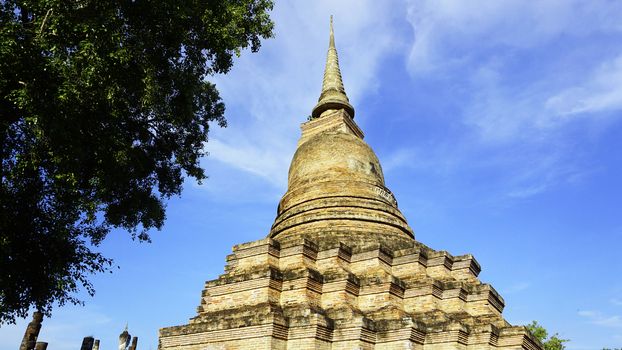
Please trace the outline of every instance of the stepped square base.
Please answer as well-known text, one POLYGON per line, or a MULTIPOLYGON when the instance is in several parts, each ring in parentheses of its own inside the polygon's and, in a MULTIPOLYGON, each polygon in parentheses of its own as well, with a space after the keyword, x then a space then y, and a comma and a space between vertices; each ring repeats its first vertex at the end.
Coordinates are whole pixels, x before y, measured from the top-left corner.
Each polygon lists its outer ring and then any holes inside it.
POLYGON ((231 350, 235 349, 358 350, 418 349, 425 350, 518 349, 539 350, 543 347, 525 328, 510 325, 502 316, 504 300, 492 287, 479 281, 480 266, 472 255, 453 256, 443 251, 436 251, 414 241, 392 250, 382 246, 371 246, 355 252, 344 242, 321 251, 315 242, 305 239, 281 244, 277 239, 265 239, 236 246, 228 257, 225 272, 218 279, 206 282, 196 316, 186 325, 163 328, 159 334, 159 350, 231 350))

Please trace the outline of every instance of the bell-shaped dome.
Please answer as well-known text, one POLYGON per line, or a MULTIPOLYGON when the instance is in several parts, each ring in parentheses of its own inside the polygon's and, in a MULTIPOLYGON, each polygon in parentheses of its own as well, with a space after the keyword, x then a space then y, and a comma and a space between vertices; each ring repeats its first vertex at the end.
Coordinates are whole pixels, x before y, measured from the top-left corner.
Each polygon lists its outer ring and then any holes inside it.
POLYGON ((270 236, 282 242, 307 238, 319 243, 321 248, 329 248, 345 242, 355 250, 365 249, 370 246, 383 245, 392 248, 413 241, 414 237, 412 231, 397 206, 397 202, 390 190, 385 187, 381 164, 373 151, 362 139, 362 134, 345 110, 328 110, 319 118, 306 123, 302 127, 303 133, 289 170, 288 190, 280 201, 277 216, 271 230, 270 236))
POLYGON ((341 180, 365 182, 380 187, 384 187, 384 179, 381 167, 378 159, 370 147, 362 140, 353 134, 336 131, 329 131, 315 136, 304 143, 297 149, 290 166, 289 173, 288 188, 292 189, 315 182, 341 180))

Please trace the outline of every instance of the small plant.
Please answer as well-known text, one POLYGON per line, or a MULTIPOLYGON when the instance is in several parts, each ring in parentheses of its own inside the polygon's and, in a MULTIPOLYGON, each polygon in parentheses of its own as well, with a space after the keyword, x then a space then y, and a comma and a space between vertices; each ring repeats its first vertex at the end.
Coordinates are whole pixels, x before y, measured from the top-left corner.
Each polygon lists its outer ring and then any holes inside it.
POLYGON ((548 338, 548 331, 543 327, 536 321, 531 321, 533 322, 526 326, 529 331, 543 344, 545 350, 561 350, 565 349, 564 343, 568 342, 568 339, 560 339, 558 333, 556 333, 548 338))

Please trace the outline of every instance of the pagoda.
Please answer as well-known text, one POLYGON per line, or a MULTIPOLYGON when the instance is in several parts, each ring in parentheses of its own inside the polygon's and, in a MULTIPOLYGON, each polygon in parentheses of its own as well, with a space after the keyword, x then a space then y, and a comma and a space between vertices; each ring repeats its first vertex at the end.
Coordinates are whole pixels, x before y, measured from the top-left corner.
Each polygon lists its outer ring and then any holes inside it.
POLYGON ((420 349, 424 350, 519 349, 540 350, 543 346, 522 326, 512 326, 503 317, 504 300, 492 286, 479 281, 480 266, 471 254, 455 256, 445 251, 436 251, 415 240, 414 234, 398 207, 395 197, 385 185, 381 164, 373 151, 363 140, 364 134, 354 121, 355 110, 348 100, 341 77, 331 18, 329 46, 321 93, 310 119, 301 125, 302 133, 289 169, 288 188, 278 205, 277 216, 267 237, 257 241, 236 245, 228 257, 224 273, 217 279, 206 282, 196 314, 186 325, 163 328, 159 330, 159 350, 297 349, 356 350, 420 349))

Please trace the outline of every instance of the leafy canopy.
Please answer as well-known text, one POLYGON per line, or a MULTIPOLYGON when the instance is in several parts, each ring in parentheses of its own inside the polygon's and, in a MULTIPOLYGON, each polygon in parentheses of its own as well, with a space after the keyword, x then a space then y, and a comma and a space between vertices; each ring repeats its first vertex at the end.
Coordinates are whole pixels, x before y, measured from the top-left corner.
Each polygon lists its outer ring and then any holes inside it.
POLYGON ((565 349, 564 343, 568 342, 568 339, 561 339, 557 333, 549 337, 547 330, 536 321, 531 321, 533 322, 526 326, 529 331, 541 342, 545 350, 561 350, 565 349))
POLYGON ((94 250, 113 228, 123 228, 140 241, 149 241, 148 229, 162 227, 165 217, 165 199, 181 193, 184 175, 200 181, 206 177, 199 163, 211 121, 225 127, 224 106, 214 85, 205 80, 210 75, 228 72, 235 56, 243 49, 259 50, 261 38, 271 38, 273 25, 267 12, 273 7, 270 0, 0 0, 0 231, 0 322, 14 322, 16 317, 24 317, 31 306, 50 314, 52 304, 81 303, 74 295, 82 286, 92 295, 94 291, 88 279, 90 274, 109 270, 112 261, 94 250))

